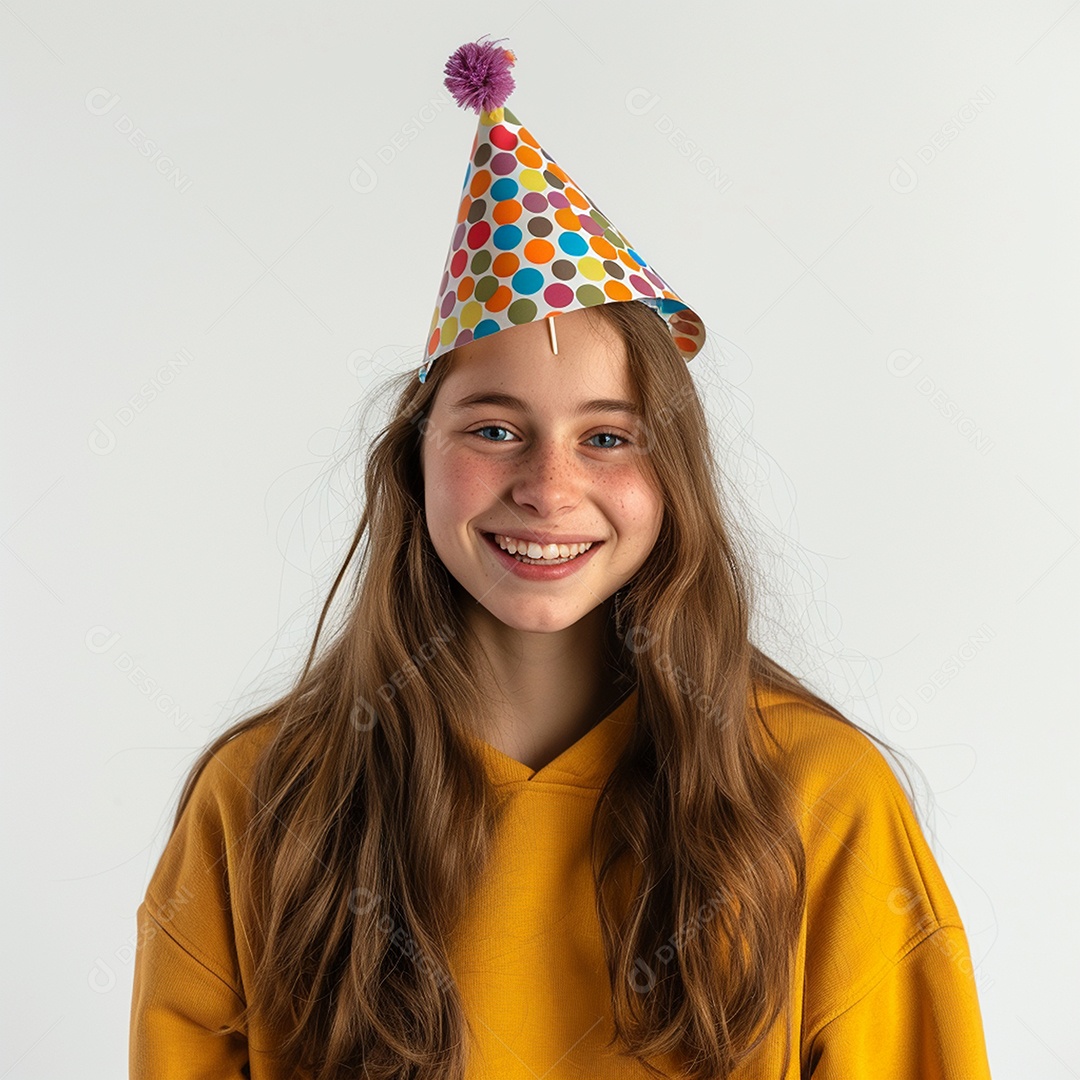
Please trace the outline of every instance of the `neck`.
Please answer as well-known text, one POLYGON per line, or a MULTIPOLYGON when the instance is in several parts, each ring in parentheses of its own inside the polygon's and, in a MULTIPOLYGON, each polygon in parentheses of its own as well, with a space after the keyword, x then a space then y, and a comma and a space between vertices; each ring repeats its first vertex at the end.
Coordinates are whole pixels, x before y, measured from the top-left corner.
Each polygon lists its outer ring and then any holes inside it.
POLYGON ((610 712, 626 690, 626 682, 618 678, 610 632, 611 603, 610 599, 564 630, 547 633, 525 632, 506 626, 473 600, 467 607, 469 623, 481 654, 475 666, 488 711, 477 723, 479 736, 510 756, 538 769, 577 741, 610 712))

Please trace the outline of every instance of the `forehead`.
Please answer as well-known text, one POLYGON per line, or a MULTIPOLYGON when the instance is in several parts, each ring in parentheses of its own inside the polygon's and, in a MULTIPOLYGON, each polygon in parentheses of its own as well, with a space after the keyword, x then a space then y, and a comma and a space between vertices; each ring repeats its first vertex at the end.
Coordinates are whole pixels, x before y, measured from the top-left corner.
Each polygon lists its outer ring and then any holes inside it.
POLYGON ((617 401, 620 408, 636 409, 637 395, 629 369, 625 343, 617 328, 587 309, 582 309, 555 317, 558 353, 553 353, 546 319, 518 326, 471 342, 448 355, 448 370, 439 388, 438 399, 452 405, 480 398, 494 404, 521 405, 529 400, 576 405, 617 401))
MULTIPOLYGON (((487 406, 527 413, 538 403, 533 395, 522 396, 494 388, 482 388, 459 397, 454 393, 448 393, 444 407, 449 414, 456 415, 487 406)), ((562 393, 560 403, 567 407, 572 414, 579 415, 598 413, 628 415, 641 418, 643 414, 639 405, 630 397, 577 397, 572 389, 562 393)))

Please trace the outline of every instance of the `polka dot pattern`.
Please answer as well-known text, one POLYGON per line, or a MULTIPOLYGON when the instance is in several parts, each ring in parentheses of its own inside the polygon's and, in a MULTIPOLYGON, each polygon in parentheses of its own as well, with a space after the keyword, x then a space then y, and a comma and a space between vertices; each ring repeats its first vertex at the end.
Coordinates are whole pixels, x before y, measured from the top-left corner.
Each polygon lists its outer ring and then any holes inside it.
POLYGON ((548 315, 605 303, 638 300, 647 303, 664 319, 681 354, 689 361, 700 349, 706 336, 702 320, 678 296, 513 114, 506 106, 480 115, 430 326, 421 381, 440 354, 511 327, 536 321, 548 315))

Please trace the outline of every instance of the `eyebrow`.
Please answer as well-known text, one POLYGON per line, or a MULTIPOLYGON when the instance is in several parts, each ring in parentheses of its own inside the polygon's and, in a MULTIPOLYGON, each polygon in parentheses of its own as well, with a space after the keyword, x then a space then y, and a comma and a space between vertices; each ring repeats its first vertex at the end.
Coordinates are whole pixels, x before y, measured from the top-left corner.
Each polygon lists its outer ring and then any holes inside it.
MULTIPOLYGON (((522 399, 509 394, 493 391, 479 391, 462 398, 448 407, 451 411, 460 412, 478 405, 490 405, 517 410, 526 413, 530 411, 528 406, 522 399)), ((580 402, 575 411, 575 416, 598 412, 605 413, 626 413, 639 418, 644 415, 634 402, 621 399, 599 398, 580 402)))

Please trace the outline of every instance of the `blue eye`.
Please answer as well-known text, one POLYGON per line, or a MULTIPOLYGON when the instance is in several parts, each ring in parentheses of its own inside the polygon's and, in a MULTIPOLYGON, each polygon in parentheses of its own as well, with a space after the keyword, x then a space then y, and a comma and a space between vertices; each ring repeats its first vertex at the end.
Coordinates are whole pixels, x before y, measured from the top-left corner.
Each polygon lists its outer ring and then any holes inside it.
MULTIPOLYGON (((602 432, 590 437, 593 438, 603 438, 608 437, 619 440, 621 444, 628 441, 612 432, 602 432)), ((615 446, 600 447, 606 449, 613 449, 618 448, 615 446)))
MULTIPOLYGON (((480 435, 481 432, 488 431, 501 431, 506 432, 508 429, 495 425, 487 425, 479 429, 477 429, 470 434, 480 435)), ((501 439, 489 440, 484 441, 507 441, 501 439)))
MULTIPOLYGON (((498 425, 486 425, 469 433, 470 434, 476 435, 485 441, 504 442, 510 440, 502 439, 488 439, 480 433, 491 431, 509 432, 509 429, 498 425)), ((601 432, 589 437, 590 439, 605 438, 610 438, 618 440, 620 445, 629 441, 629 440, 612 432, 601 432)), ((597 447, 601 449, 618 449, 619 445, 609 445, 597 447)))

